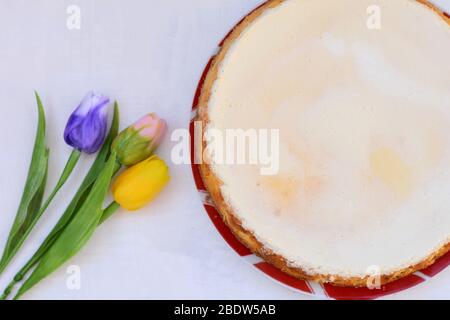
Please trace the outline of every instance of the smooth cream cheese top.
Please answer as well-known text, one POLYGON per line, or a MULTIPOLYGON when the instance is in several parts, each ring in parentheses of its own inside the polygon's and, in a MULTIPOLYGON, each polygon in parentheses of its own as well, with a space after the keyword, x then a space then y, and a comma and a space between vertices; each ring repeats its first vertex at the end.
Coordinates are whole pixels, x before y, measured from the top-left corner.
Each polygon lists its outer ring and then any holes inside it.
POLYGON ((445 21, 430 9, 412 0, 288 0, 257 18, 235 41, 221 64, 208 106, 210 121, 209 128, 224 129, 280 129, 280 169, 277 175, 262 176, 257 165, 234 165, 212 164, 213 171, 223 181, 222 194, 245 227, 268 248, 285 257, 292 266, 303 268, 306 272, 350 276, 364 276, 376 266, 384 275, 419 262, 449 241, 450 233, 450 28, 445 21))

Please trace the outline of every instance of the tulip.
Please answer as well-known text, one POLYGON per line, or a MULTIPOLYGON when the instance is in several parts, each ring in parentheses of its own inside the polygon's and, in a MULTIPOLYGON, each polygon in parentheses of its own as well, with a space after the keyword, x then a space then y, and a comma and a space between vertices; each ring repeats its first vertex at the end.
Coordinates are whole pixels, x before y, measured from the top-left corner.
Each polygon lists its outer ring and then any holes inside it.
POLYGON ((156 156, 153 156, 125 170, 113 183, 112 190, 115 202, 124 208, 130 211, 138 210, 155 198, 169 181, 169 170, 165 162, 156 156))
POLYGON ((157 116, 154 112, 145 116, 131 126, 120 133, 113 143, 112 150, 116 153, 118 161, 125 166, 132 166, 146 159, 153 154, 161 142, 164 135, 167 130, 167 126, 165 121, 157 116))
POLYGON ((65 141, 74 148, 61 175, 59 180, 47 199, 41 207, 36 216, 40 217, 50 204, 56 195, 66 182, 70 176, 79 160, 82 152, 89 153, 94 153, 101 147, 105 139, 107 127, 107 105, 110 99, 102 95, 94 94, 91 90, 83 99, 80 104, 70 117, 64 135, 65 141))
POLYGON ((48 197, 43 203, 37 212, 34 213, 35 219, 28 232, 34 227, 34 225, 46 210, 57 194, 67 181, 79 160, 82 152, 91 153, 95 152, 100 148, 104 141, 107 127, 107 111, 106 107, 109 99, 101 95, 96 95, 90 92, 85 97, 69 119, 65 132, 64 137, 67 143, 75 148, 71 153, 56 185, 48 197))
MULTIPOLYGON (((27 188, 35 193, 34 197, 30 190, 24 193, 23 199, 29 202, 27 205, 21 205, 24 214, 18 215, 10 232, 8 239, 6 248, 0 262, 0 271, 3 270, 20 248, 42 215, 50 205, 56 195, 66 182, 70 176, 79 160, 82 152, 89 153, 95 153, 103 144, 106 136, 107 126, 107 105, 109 101, 107 97, 89 92, 84 98, 69 119, 64 134, 64 138, 67 143, 74 148, 56 185, 45 201, 41 205, 41 201, 45 184, 45 179, 38 185, 30 184, 27 188)), ((36 96, 40 110, 40 122, 39 131, 42 136, 40 139, 43 141, 45 137, 45 118, 43 114, 42 102, 36 92, 36 96)), ((42 144, 39 145, 42 150, 39 162, 45 163, 48 156, 48 151, 42 144)), ((29 177, 34 177, 37 164, 32 165, 30 171, 29 177)), ((46 176, 47 167, 41 165, 39 171, 46 176)), ((33 160, 39 158, 33 154, 33 160)))
POLYGON ((109 102, 109 98, 100 94, 96 94, 91 91, 86 95, 77 108, 69 118, 64 134, 64 138, 67 144, 80 151, 90 154, 97 152, 103 144, 106 136, 107 128, 107 107, 109 102))

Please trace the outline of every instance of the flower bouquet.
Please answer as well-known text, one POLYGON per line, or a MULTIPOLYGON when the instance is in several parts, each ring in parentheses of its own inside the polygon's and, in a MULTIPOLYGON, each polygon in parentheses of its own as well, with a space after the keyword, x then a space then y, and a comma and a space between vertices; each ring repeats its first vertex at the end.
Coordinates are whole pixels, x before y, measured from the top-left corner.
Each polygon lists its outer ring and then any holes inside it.
POLYGON ((127 210, 138 210, 154 198, 169 181, 169 171, 165 162, 153 154, 161 142, 167 128, 166 122, 153 113, 147 115, 119 134, 119 108, 117 102, 114 103, 114 116, 108 133, 108 112, 109 98, 89 91, 69 119, 64 134, 64 139, 73 149, 59 180, 47 199, 43 201, 47 178, 49 153, 45 137, 46 126, 44 109, 40 97, 36 92, 38 111, 38 125, 33 154, 22 198, 0 262, 0 275, 20 249, 34 227, 73 172, 83 153, 90 154, 99 152, 86 176, 62 216, 35 253, 19 271, 4 291, 0 299, 8 299, 17 284, 23 283, 15 294, 14 299, 18 298, 80 251, 98 227, 121 207, 127 210), (105 207, 104 203, 111 187, 114 201, 105 207), (122 167, 126 168, 119 173, 122 167))

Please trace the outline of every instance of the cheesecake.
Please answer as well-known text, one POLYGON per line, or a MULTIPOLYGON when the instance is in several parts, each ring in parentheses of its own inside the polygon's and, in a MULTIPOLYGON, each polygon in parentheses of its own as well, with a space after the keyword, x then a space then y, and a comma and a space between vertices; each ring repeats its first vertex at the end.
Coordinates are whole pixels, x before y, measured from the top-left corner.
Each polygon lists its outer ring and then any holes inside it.
POLYGON ((244 18, 224 40, 206 75, 199 100, 197 121, 201 121, 204 129, 202 143, 195 148, 204 150, 205 161, 199 166, 203 181, 224 221, 238 239, 254 253, 291 276, 343 286, 365 287, 375 271, 384 285, 430 265, 450 249, 450 17, 427 1, 399 0, 270 0, 244 18), (277 130, 279 167, 275 174, 261 174, 261 163, 225 163, 214 160, 206 133, 213 130, 224 131, 231 129, 248 130, 277 130))

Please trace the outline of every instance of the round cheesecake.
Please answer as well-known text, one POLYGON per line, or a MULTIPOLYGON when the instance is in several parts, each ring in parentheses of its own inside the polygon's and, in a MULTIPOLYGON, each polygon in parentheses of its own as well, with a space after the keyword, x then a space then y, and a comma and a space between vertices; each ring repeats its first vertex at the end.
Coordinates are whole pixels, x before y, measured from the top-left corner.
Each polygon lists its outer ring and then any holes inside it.
POLYGON ((430 265, 450 249, 450 18, 426 1, 402 0, 271 0, 255 10, 236 26, 223 43, 206 76, 199 101, 198 118, 204 124, 203 144, 196 146, 207 160, 199 167, 205 184, 225 222, 241 242, 268 262, 295 277, 346 286, 365 286, 376 270, 382 283, 388 283, 430 265), (212 129, 224 132, 229 129, 252 130, 276 130, 278 134, 278 170, 273 174, 262 174, 262 163, 225 163, 216 161, 206 133, 212 129))

